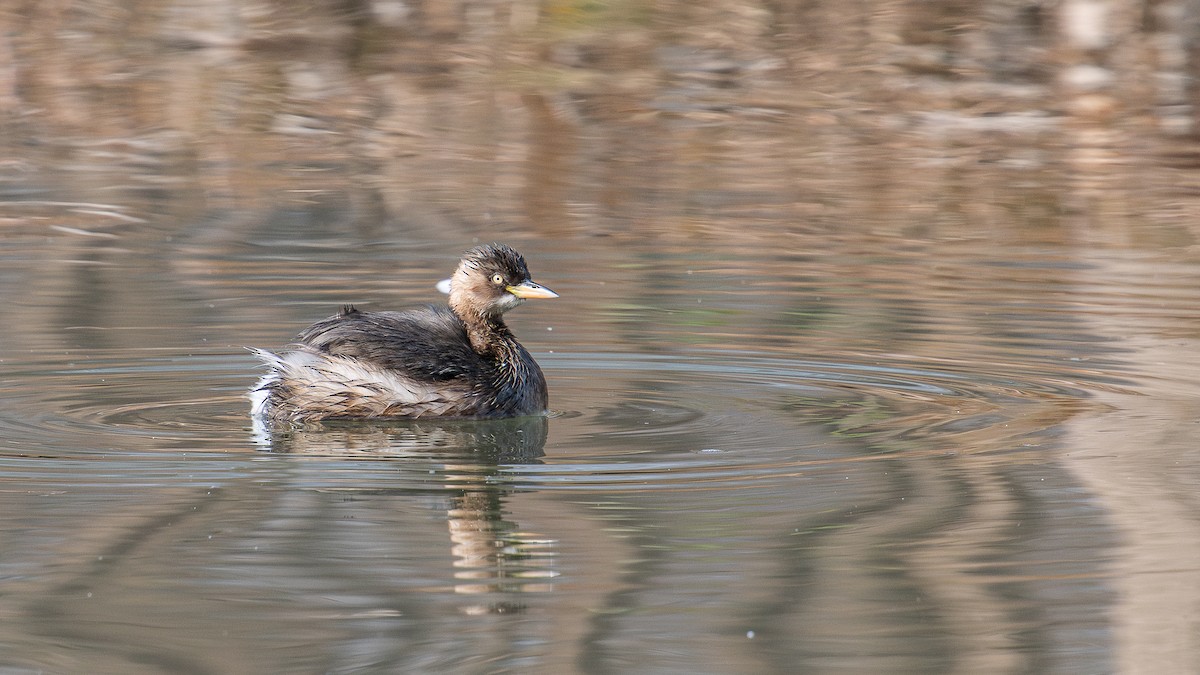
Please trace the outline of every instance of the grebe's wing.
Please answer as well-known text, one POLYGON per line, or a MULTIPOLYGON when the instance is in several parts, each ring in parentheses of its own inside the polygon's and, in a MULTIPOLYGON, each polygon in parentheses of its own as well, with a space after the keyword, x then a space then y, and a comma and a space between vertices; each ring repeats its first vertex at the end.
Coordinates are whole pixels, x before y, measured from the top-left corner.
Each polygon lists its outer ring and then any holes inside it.
POLYGON ((362 312, 347 306, 339 314, 314 324, 297 336, 298 343, 310 349, 358 362, 364 365, 399 373, 418 380, 442 381, 478 375, 483 365, 479 356, 474 352, 462 322, 446 307, 424 307, 402 312, 362 312))

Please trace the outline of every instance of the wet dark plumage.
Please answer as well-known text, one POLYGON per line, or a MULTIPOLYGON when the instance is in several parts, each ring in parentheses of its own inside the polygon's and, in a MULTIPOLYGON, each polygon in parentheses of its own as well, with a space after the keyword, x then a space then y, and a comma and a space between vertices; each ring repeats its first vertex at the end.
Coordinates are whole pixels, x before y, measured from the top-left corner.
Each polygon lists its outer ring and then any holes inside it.
POLYGON ((362 312, 349 305, 335 316, 315 323, 300 333, 291 351, 275 354, 257 351, 271 369, 250 394, 255 401, 254 414, 274 422, 304 422, 325 419, 438 416, 484 418, 533 414, 545 411, 547 403, 546 381, 537 363, 506 326, 501 314, 530 297, 557 297, 552 292, 532 282, 522 256, 508 246, 493 244, 468 250, 452 276, 449 307, 424 307, 401 312, 362 312))

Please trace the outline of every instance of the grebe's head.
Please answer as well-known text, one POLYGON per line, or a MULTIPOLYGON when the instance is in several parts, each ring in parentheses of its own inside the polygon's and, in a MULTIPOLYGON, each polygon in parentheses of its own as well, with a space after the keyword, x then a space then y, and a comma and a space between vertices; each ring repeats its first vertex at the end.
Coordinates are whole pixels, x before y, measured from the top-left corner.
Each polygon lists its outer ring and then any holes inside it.
POLYGON ((554 292, 533 282, 524 259, 517 251, 503 244, 494 243, 476 247, 466 252, 450 280, 449 299, 451 308, 461 317, 477 316, 487 318, 496 318, 521 303, 526 299, 559 297, 554 292))

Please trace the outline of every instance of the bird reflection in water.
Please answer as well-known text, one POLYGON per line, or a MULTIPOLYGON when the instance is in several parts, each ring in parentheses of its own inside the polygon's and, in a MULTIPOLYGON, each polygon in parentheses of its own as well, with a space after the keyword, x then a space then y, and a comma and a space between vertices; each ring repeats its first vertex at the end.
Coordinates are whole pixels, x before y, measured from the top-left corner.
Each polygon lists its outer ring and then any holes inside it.
MULTIPOLYGON (((517 523, 504 519, 506 502, 514 490, 509 483, 497 479, 503 466, 517 464, 541 464, 550 420, 543 415, 492 420, 381 420, 344 422, 336 421, 283 429, 259 429, 257 440, 265 452, 310 457, 386 459, 436 461, 436 483, 450 496, 446 514, 453 564, 453 592, 479 599, 461 607, 466 614, 514 613, 525 609, 514 594, 551 591, 557 541, 522 529, 517 523)), ((374 484, 360 488, 338 488, 357 494, 412 494, 412 484, 391 489, 374 484)))

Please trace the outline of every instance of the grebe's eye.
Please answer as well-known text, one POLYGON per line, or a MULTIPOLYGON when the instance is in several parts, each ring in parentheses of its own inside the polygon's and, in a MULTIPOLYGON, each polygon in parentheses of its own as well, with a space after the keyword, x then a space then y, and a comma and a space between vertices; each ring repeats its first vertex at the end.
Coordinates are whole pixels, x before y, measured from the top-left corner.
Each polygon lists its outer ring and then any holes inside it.
POLYGON ((491 280, 495 285, 500 285, 504 283, 504 278, 501 274, 497 273, 497 274, 492 275, 491 280))

